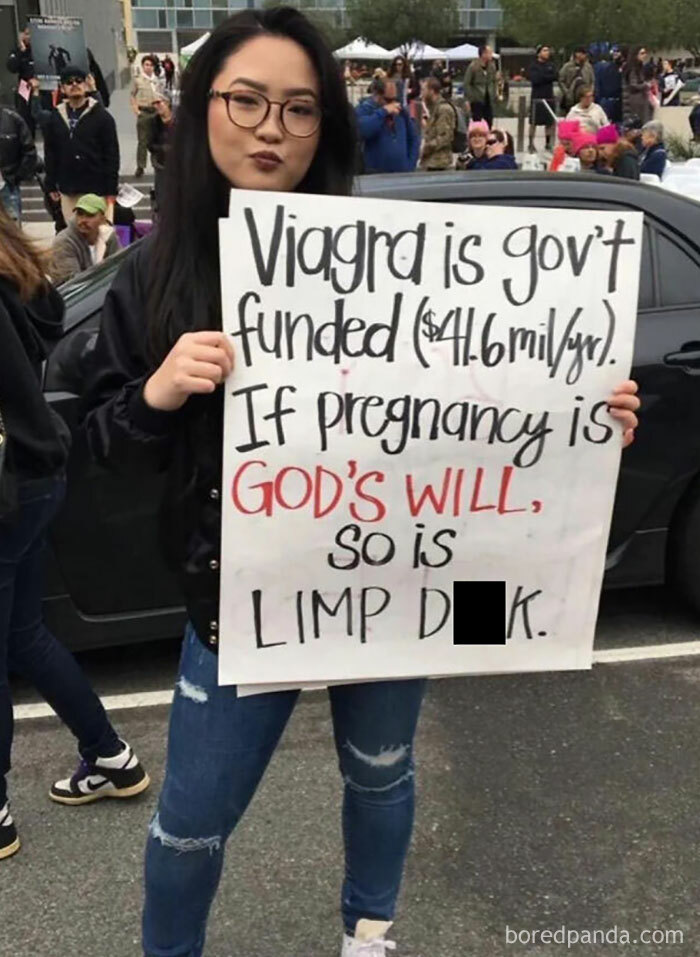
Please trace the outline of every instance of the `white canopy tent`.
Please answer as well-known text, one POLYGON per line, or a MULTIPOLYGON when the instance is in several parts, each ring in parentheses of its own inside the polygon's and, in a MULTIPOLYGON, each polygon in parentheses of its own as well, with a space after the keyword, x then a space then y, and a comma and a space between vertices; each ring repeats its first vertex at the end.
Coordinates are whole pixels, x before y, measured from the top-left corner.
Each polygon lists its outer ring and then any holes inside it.
POLYGON ((347 45, 334 51, 334 56, 339 59, 370 60, 387 60, 391 58, 391 53, 380 45, 368 42, 358 37, 347 45))
POLYGON ((478 48, 472 44, 466 43, 459 46, 445 50, 445 57, 451 61, 467 60, 476 59, 478 56, 478 48))
POLYGON ((414 41, 411 45, 407 53, 401 46, 389 51, 388 56, 392 57, 406 55, 409 61, 423 60, 446 59, 446 52, 428 44, 424 44, 419 41, 414 41))

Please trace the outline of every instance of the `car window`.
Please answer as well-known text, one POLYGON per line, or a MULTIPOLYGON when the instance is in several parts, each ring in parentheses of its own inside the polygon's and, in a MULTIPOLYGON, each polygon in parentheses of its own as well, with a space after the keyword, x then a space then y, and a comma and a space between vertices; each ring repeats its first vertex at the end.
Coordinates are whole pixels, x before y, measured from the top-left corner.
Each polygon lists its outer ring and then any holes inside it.
POLYGON ((84 321, 64 335, 53 349, 47 361, 44 382, 44 390, 54 392, 66 392, 79 395, 83 392, 87 360, 95 344, 101 321, 102 310, 98 309, 84 321))
POLYGON ((658 272, 660 289, 661 306, 673 306, 697 304, 700 300, 700 267, 681 246, 659 231, 657 237, 658 272))

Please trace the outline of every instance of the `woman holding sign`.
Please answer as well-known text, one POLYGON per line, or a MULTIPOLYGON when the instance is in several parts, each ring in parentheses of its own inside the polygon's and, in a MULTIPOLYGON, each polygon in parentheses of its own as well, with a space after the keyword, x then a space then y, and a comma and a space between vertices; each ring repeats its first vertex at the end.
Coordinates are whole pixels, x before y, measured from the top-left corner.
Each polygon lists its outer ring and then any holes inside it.
MULTIPOLYGON (((149 833, 146 857, 146 896, 143 927, 145 953, 151 957, 197 957, 203 953, 207 917, 220 879, 225 843, 251 800, 299 696, 296 690, 238 698, 234 687, 218 687, 217 665, 223 413, 223 381, 235 374, 232 344, 221 331, 218 219, 227 215, 230 188, 349 194, 356 146, 345 88, 333 59, 315 28, 297 10, 246 10, 219 26, 191 61, 183 78, 181 106, 167 168, 162 220, 157 231, 128 260, 107 297, 88 396, 87 433, 96 459, 120 468, 168 470, 170 479, 167 505, 168 553, 180 565, 189 616, 171 718, 166 779, 149 833)), ((346 867, 342 898, 344 929, 342 957, 383 957, 393 945, 385 937, 392 921, 412 828, 414 809, 413 743, 425 682, 419 679, 335 686, 329 690, 338 757, 344 782, 343 823, 346 867)), ((627 382, 610 401, 629 441, 635 426, 636 386, 627 382)))

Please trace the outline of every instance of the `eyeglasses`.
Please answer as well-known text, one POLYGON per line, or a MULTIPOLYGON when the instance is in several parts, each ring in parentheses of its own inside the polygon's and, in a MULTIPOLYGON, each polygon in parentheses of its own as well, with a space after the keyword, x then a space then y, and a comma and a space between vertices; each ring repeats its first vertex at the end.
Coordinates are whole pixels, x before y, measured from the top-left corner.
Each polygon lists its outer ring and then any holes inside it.
POLYGON ((229 120, 235 125, 244 129, 255 129, 265 122, 273 105, 280 106, 280 117, 283 128, 289 135, 301 138, 312 136, 321 127, 322 111, 316 103, 310 100, 294 98, 284 101, 272 101, 262 93, 246 90, 224 91, 210 90, 209 97, 223 99, 226 103, 229 120))
POLYGON ((489 145, 496 145, 500 141, 494 138, 490 138, 486 140, 488 146, 489 145))
POLYGON ((66 86, 81 85, 84 81, 82 78, 76 77, 74 78, 69 78, 64 81, 64 85, 66 86))

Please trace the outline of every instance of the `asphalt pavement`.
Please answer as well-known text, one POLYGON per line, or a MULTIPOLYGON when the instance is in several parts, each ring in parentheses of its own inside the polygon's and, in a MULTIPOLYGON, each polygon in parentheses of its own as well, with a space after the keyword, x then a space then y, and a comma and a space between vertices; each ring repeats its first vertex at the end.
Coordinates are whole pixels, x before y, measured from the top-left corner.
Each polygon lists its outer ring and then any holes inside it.
MULTIPOLYGON (((427 696, 416 746, 419 770, 416 832, 393 935, 399 944, 396 957, 559 957, 565 955, 700 955, 697 830, 700 815, 697 689, 700 685, 700 657, 689 657, 595 665, 592 672, 482 677, 433 681, 427 696), (641 944, 642 933, 676 934, 676 942, 641 944), (536 930, 555 934, 553 942, 522 943, 536 930), (572 943, 595 931, 610 943, 572 943), (639 943, 617 946, 625 931, 639 943)), ((0 953, 5 957, 138 957, 142 858, 146 830, 162 780, 168 709, 162 706, 113 712, 114 723, 137 749, 154 782, 141 799, 71 808, 53 805, 45 794, 53 778, 69 770, 74 759, 73 739, 55 718, 18 721, 10 792, 23 846, 19 854, 0 864, 0 953)), ((230 842, 220 891, 211 918, 207 957, 335 957, 339 952, 338 896, 343 862, 339 822, 341 794, 325 693, 304 694, 255 800, 230 842)), ((596 644, 599 649, 684 642, 694 651, 698 622, 661 588, 605 596, 596 644)), ((175 641, 81 654, 80 659, 101 695, 171 687, 179 651, 175 641)), ((15 684, 17 703, 36 701, 31 689, 15 684)))

